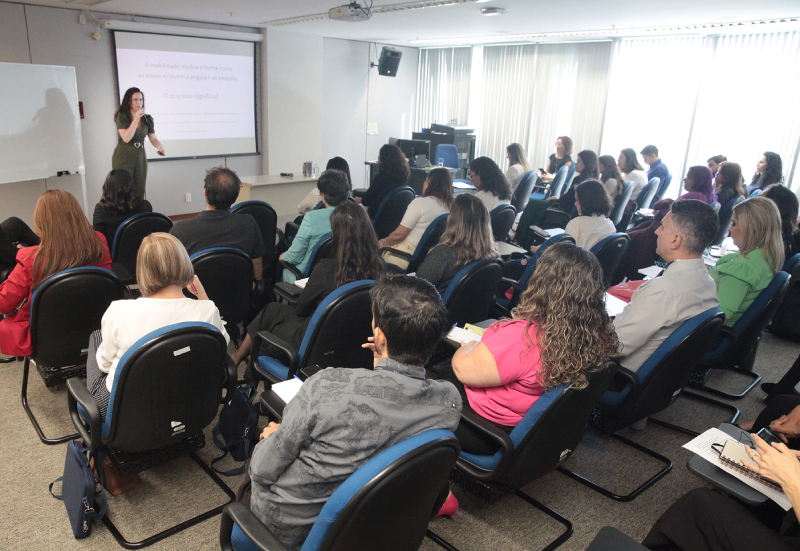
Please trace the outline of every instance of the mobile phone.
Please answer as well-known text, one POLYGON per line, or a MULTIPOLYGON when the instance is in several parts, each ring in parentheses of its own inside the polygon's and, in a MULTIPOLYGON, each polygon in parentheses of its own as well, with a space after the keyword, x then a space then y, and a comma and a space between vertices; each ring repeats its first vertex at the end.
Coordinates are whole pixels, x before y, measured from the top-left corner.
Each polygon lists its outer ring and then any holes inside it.
POLYGON ((756 433, 759 437, 763 439, 768 445, 775 443, 782 443, 782 441, 773 434, 770 430, 766 428, 762 428, 761 430, 756 433))
POLYGON ((312 365, 311 366, 307 366, 299 370, 299 378, 304 381, 323 369, 319 365, 312 365))
POLYGON ((543 168, 539 168, 540 173, 541 173, 545 174, 546 172, 543 168))
POLYGON ((160 151, 157 151, 157 154, 160 156, 164 157, 165 155, 166 154, 160 151))

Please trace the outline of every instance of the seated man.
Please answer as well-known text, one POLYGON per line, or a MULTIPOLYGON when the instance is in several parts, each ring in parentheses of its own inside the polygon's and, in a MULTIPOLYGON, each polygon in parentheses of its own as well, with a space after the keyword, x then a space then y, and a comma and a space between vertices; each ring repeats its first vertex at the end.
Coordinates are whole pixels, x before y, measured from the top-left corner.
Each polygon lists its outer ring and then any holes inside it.
POLYGON ((669 171, 667 167, 659 157, 657 147, 653 145, 647 145, 641 152, 644 161, 649 167, 647 174, 648 181, 653 178, 658 177, 663 185, 669 173, 669 171))
POLYGON ((202 250, 215 247, 232 247, 240 249, 250 257, 253 263, 253 280, 260 280, 262 275, 262 258, 265 249, 260 229, 254 218, 248 215, 234 215, 228 210, 238 197, 241 186, 241 182, 235 172, 227 168, 217 167, 208 171, 205 179, 204 194, 206 201, 206 210, 198 214, 195 218, 175 222, 170 232, 180 240, 190 255, 202 250))
MULTIPOLYGON (((300 549, 325 502, 341 483, 376 454, 412 436, 430 429, 455 430, 460 420, 461 396, 451 383, 426 379, 424 366, 440 338, 448 330, 446 310, 436 289, 426 281, 408 275, 378 281, 371 291, 374 337, 364 346, 374 352, 374 370, 329 368, 310 377, 286 407, 281 424, 269 423, 252 455, 249 473, 252 481, 250 508, 289 549, 300 549)), ((440 503, 448 493, 444 487, 440 503)))
POLYGON ((715 284, 710 276, 702 258, 702 253, 716 236, 719 224, 716 211, 709 205, 697 200, 682 200, 674 203, 657 232, 657 253, 668 265, 661 276, 643 283, 634 293, 629 304, 613 321, 621 345, 620 364, 634 373, 681 323, 711 308, 719 306, 715 284))

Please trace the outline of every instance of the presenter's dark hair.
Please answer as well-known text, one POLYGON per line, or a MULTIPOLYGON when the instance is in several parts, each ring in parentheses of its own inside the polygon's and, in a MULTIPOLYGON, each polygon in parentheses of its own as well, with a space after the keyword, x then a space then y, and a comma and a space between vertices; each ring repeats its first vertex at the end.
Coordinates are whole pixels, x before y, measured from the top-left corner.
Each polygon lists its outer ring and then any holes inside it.
POLYGON ((399 362, 412 365, 423 366, 431 356, 439 340, 449 328, 447 321, 447 312, 435 287, 426 281, 415 277, 402 275, 385 278, 375 283, 370 294, 375 327, 380 328, 387 338, 388 356, 399 362))
POLYGON ((317 183, 317 187, 320 193, 324 194, 325 202, 330 206, 337 206, 346 201, 349 195, 350 191, 349 183, 347 179, 347 175, 343 172, 338 170, 331 169, 323 172, 320 176, 317 183))
POLYGON ((595 179, 591 179, 585 181, 577 186, 575 192, 581 208, 581 214, 584 216, 590 216, 599 215, 608 216, 612 206, 612 202, 604 185, 595 179))
POLYGON ((671 208, 673 223, 684 240, 687 250, 698 255, 702 254, 716 236, 719 229, 719 220, 716 211, 708 204, 702 201, 690 199, 682 199, 674 202, 671 208))
POLYGON ((349 168, 349 165, 345 159, 341 157, 337 156, 329 160, 326 166, 326 170, 333 169, 341 171, 345 173, 347 177, 348 182, 351 192, 352 190, 352 180, 349 168))
POLYGON ((751 180, 751 185, 757 183, 759 184, 759 188, 762 189, 775 183, 779 183, 783 181, 782 166, 782 161, 780 155, 774 152, 767 151, 762 154, 766 158, 767 167, 763 173, 755 173, 751 180))
POLYGON ((117 214, 126 214, 133 210, 136 201, 135 192, 135 185, 132 177, 129 171, 125 169, 112 169, 107 176, 103 186, 100 205, 103 212, 117 214))
POLYGON ((637 155, 634 149, 630 148, 626 148, 621 150, 621 154, 625 159, 625 172, 628 173, 632 172, 634 170, 644 170, 638 160, 637 155))
POLYGON ((509 200, 511 197, 511 191, 510 186, 505 176, 499 167, 493 160, 485 156, 474 159, 469 165, 469 170, 480 177, 481 187, 481 191, 486 191, 496 196, 501 200, 509 200))
POLYGON ((381 147, 379 154, 378 165, 380 174, 384 174, 397 179, 401 181, 399 185, 404 185, 410 176, 411 172, 405 155, 400 148, 395 145, 390 144, 386 144, 381 147))
POLYGON ((207 171, 205 182, 206 199, 208 204, 212 206, 215 210, 228 210, 238 197, 241 186, 241 181, 235 172, 230 169, 223 167, 216 167, 207 171))
POLYGON ((656 146, 654 145, 647 145, 642 149, 641 153, 643 156, 646 155, 651 156, 649 155, 654 155, 658 156, 658 150, 656 146))
POLYGON ((453 202, 453 181, 452 176, 449 170, 444 168, 434 168, 429 174, 426 181, 426 185, 423 190, 422 197, 435 197, 445 207, 449 209, 453 202))
POLYGON ((377 236, 364 208, 351 201, 345 201, 336 207, 331 215, 330 222, 333 236, 332 243, 336 261, 335 284, 337 288, 354 281, 369 279, 378 279, 384 272, 384 263, 380 256, 377 236))
POLYGON ((115 113, 115 117, 121 114, 127 116, 131 116, 131 110, 132 96, 136 93, 142 93, 142 107, 144 110, 145 101, 145 97, 143 93, 140 89, 135 87, 130 87, 125 93, 122 101, 119 107, 115 113))
POLYGON ((764 190, 762 196, 772 200, 777 206, 780 213, 782 224, 782 230, 791 234, 797 229, 797 221, 800 209, 800 205, 796 194, 782 184, 772 184, 764 190))

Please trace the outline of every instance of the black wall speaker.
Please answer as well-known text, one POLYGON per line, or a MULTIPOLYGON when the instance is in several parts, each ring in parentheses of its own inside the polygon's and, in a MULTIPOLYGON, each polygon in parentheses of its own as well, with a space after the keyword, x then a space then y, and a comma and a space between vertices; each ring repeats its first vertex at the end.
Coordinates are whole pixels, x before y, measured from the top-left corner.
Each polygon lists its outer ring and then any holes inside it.
POLYGON ((378 67, 379 71, 379 75, 395 77, 397 72, 402 55, 401 51, 395 48, 389 47, 383 47, 379 59, 378 67))

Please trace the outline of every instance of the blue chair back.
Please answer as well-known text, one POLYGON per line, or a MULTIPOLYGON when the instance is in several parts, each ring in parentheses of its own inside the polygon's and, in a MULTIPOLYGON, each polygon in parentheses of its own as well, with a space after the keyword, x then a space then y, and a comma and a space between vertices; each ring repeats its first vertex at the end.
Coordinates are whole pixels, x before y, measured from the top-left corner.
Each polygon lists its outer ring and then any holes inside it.
POLYGON ((664 181, 659 184, 658 189, 650 204, 650 208, 652 208, 654 204, 663 198, 670 185, 672 179, 672 175, 668 174, 664 181))
POLYGON ((457 147, 452 144, 439 144, 436 148, 434 158, 431 162, 432 165, 439 165, 439 159, 443 159, 443 166, 446 167, 458 169, 460 166, 457 147))
POLYGON ((711 245, 720 245, 728 235, 728 233, 732 219, 733 209, 739 203, 745 200, 745 196, 741 195, 731 199, 723 206, 719 209, 719 230, 717 235, 711 245))
POLYGON ((230 327, 244 321, 250 312, 252 302, 253 268, 252 261, 244 251, 231 247, 216 247, 199 251, 190 256, 195 273, 202 283, 210 300, 216 305, 224 322, 230 327))
POLYGON ((442 300, 448 312, 448 326, 457 325, 462 326, 467 323, 477 323, 489 318, 489 310, 495 298, 495 291, 502 277, 502 267, 495 259, 474 261, 464 266, 453 278, 442 296, 442 300))
POLYGON ((528 264, 519 281, 519 285, 521 290, 525 289, 530 278, 535 270, 536 264, 538 260, 551 245, 564 242, 575 244, 575 239, 568 234, 563 233, 558 235, 550 237, 544 242, 533 256, 528 260, 528 264))
POLYGON ((635 201, 640 208, 650 208, 650 205, 660 183, 660 178, 654 177, 644 186, 635 201))
POLYGON ((790 284, 792 286, 797 283, 797 280, 800 279, 800 254, 796 254, 785 260, 782 270, 791 276, 790 284))
POLYGON ((529 201, 531 193, 537 177, 534 171, 530 171, 525 174, 514 192, 511 203, 518 212, 522 212, 529 201))
POLYGON ((628 234, 622 232, 618 232, 606 238, 605 238, 592 247, 591 251, 597 258, 600 263, 603 270, 606 288, 609 288, 609 282, 626 250, 630 240, 628 234))
POLYGON ((321 237, 313 247, 309 260, 303 272, 303 278, 309 277, 313 269, 320 260, 324 258, 329 257, 332 252, 332 232, 328 232, 321 237))
POLYGON ((756 189, 748 196, 750 197, 754 197, 762 194, 764 190, 760 189, 756 189))
POLYGON ((622 219, 624 213, 627 205, 631 198, 633 190, 633 181, 629 181, 624 184, 622 189, 618 196, 614 200, 614 205, 608 217, 614 224, 615 226, 619 224, 622 219))
POLYGON ((414 271, 420 265, 427 255, 430 250, 438 244, 446 228, 449 212, 439 216, 431 222, 424 232, 413 254, 413 259, 408 268, 408 272, 414 271))
POLYGON ((719 202, 713 201, 710 205, 715 211, 719 216, 719 213, 721 206, 719 202))
POLYGON ((516 209, 510 204, 496 206, 490 213, 490 220, 493 236, 496 241, 506 241, 516 218, 516 209))
POLYGON ((556 173, 547 195, 553 197, 560 198, 565 181, 566 181, 568 169, 566 166, 562 166, 556 173))
POLYGON ((402 220, 408 206, 416 197, 413 189, 409 186, 399 186, 388 193, 381 202, 376 212, 374 219, 374 224, 377 235, 379 239, 385 238, 395 230, 402 220))
POLYGON ((566 176, 564 185, 563 185, 559 195, 559 198, 564 195, 564 194, 571 186, 576 175, 575 169, 576 165, 575 163, 572 163, 566 176))
POLYGON ((111 248, 112 261, 121 263, 134 279, 136 272, 136 260, 142 240, 148 235, 155 232, 169 232, 173 225, 172 221, 166 216, 159 213, 149 212, 137 214, 125 220, 118 228, 114 236, 113 243, 109 244, 111 248))
POLYGON ((275 246, 277 230, 277 214, 274 208, 270 204, 263 201, 253 200, 249 200, 234 205, 231 209, 231 213, 239 215, 247 214, 253 217, 260 229, 264 246, 263 264, 265 268, 272 259, 275 253, 275 246))

